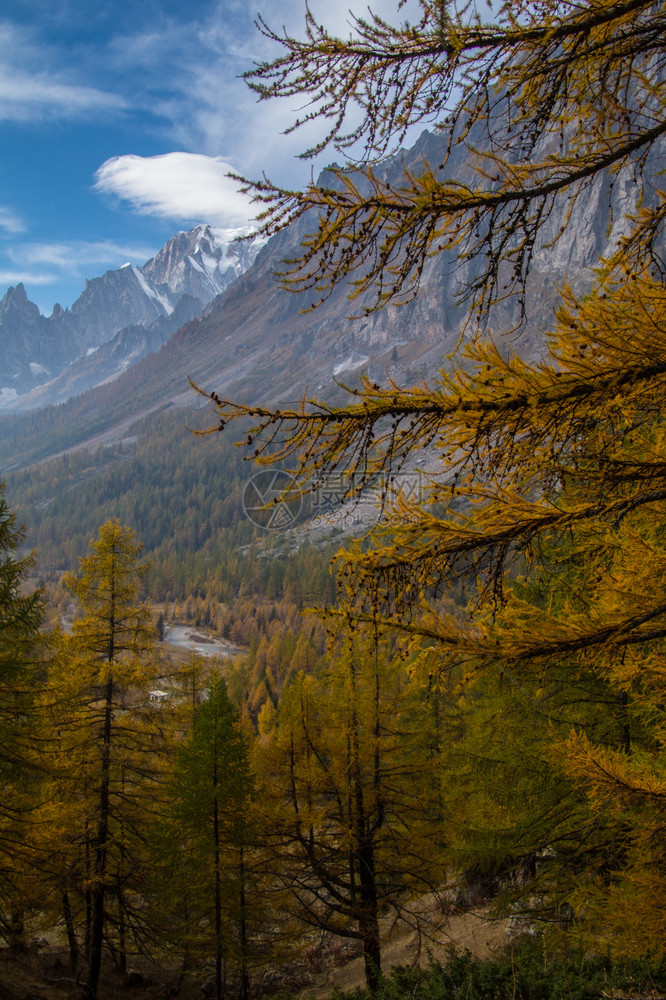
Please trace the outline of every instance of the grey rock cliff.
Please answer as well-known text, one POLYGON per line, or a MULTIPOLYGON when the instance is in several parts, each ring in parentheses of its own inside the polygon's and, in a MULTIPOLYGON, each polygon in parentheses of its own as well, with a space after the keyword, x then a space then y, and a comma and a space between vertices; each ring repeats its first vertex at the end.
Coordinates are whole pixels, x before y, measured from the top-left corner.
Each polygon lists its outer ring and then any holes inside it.
POLYGON ((159 347, 180 326, 197 315, 250 265, 259 247, 257 243, 232 243, 236 232, 224 232, 202 225, 188 232, 179 232, 147 263, 140 268, 128 264, 86 281, 84 290, 69 310, 56 305, 51 316, 45 318, 27 298, 23 284, 9 290, 0 304, 0 346, 4 360, 0 372, 0 408, 25 408, 61 401, 73 394, 114 377, 146 353, 159 347), (134 331, 119 339, 110 351, 100 353, 100 348, 114 340, 122 331, 134 331))

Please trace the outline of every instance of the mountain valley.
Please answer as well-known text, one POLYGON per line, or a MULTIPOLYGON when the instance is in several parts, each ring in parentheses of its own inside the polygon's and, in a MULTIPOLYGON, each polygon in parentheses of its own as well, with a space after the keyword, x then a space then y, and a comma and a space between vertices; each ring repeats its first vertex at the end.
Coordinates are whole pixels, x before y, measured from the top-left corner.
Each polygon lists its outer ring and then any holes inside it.
POLYGON ((309 4, 297 35, 286 4, 280 29, 258 15, 251 33, 244 4, 174 4, 98 10, 57 5, 48 19, 8 19, 7 53, 17 64, 5 102, 18 155, 0 205, 3 296, 0 301, 0 918, 1 1000, 116 1000, 133 995, 231 1000, 319 1000, 353 988, 356 1000, 637 1000, 666 990, 664 680, 666 664, 666 202, 666 8, 643 0, 453 5, 441 0, 398 1, 394 17, 309 4), (244 104, 226 78, 233 68, 250 91, 244 104), (310 181, 290 160, 296 133, 310 181))
MULTIPOLYGON (((337 286, 323 304, 312 312, 310 294, 285 291, 276 276, 284 269, 283 260, 294 256, 308 229, 307 217, 263 245, 259 242, 212 247, 210 229, 203 227, 175 237, 142 269, 124 268, 91 282, 72 310, 49 320, 38 316, 18 289, 6 293, 5 312, 15 325, 0 327, 11 357, 20 354, 24 383, 44 382, 16 399, 10 389, 12 411, 0 416, 0 472, 6 472, 77 447, 91 448, 128 437, 133 422, 167 406, 190 408, 198 403, 188 379, 205 390, 241 400, 278 404, 313 396, 342 399, 341 383, 353 381, 362 370, 383 385, 389 376, 402 384, 433 380, 459 341, 478 328, 478 319, 466 327, 467 308, 459 298, 473 277, 473 267, 443 253, 427 260, 415 298, 405 305, 367 312, 373 301, 368 295, 349 300, 350 285, 337 286), (86 351, 49 382, 42 370, 53 355, 37 347, 55 342, 61 354, 66 349, 53 331, 58 327, 86 351), (217 289, 221 290, 197 318, 191 315, 217 289), (230 253, 233 267, 225 264, 230 253)), ((631 186, 621 178, 612 184, 600 175, 584 202, 576 202, 565 236, 549 247, 559 222, 555 214, 548 221, 528 281, 526 318, 521 322, 516 299, 503 301, 483 321, 502 348, 534 360, 544 351, 544 332, 551 328, 560 284, 567 278, 582 292, 590 285, 596 260, 621 236, 623 212, 631 208, 631 186)), ((398 182, 404 172, 442 157, 443 139, 426 131, 415 145, 384 163, 385 176, 398 182)), ((448 167, 463 179, 469 171, 468 154, 455 150, 448 167)))

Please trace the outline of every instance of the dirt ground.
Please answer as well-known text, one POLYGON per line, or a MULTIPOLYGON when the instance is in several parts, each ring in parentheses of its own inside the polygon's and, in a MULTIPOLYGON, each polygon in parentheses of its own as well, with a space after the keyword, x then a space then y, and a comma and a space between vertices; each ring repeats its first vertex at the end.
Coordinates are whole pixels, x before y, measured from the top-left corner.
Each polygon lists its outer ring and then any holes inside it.
MULTIPOLYGON (((473 955, 482 958, 490 957, 509 945, 508 921, 491 919, 486 910, 478 910, 468 913, 452 916, 437 922, 428 935, 418 935, 413 928, 400 921, 394 922, 386 920, 382 921, 382 966, 385 973, 395 966, 419 965, 424 968, 432 961, 445 963, 448 950, 453 943, 459 951, 469 950, 473 955)), ((313 984, 300 992, 301 998, 321 998, 328 995, 334 986, 346 992, 365 985, 364 963, 362 956, 319 974, 313 984)))
MULTIPOLYGON (((441 919, 427 937, 416 934, 413 928, 402 922, 383 920, 382 927, 384 972, 397 965, 428 964, 430 960, 445 961, 447 949, 452 943, 481 957, 492 955, 508 944, 506 921, 491 920, 484 910, 441 919)), ((72 978, 67 967, 65 953, 34 946, 16 954, 7 949, 0 949, 0 1000, 84 1000, 84 991, 72 978)), ((127 978, 110 967, 104 970, 99 991, 99 1000, 164 1000, 176 996, 181 1000, 203 1000, 202 986, 210 976, 210 971, 202 970, 191 973, 177 991, 179 979, 177 971, 157 967, 144 960, 133 962, 129 968, 140 976, 134 986, 128 985, 127 978)), ((308 960, 290 983, 290 975, 279 975, 280 987, 303 1000, 319 1000, 329 994, 334 986, 348 992, 364 984, 363 958, 346 961, 334 952, 327 967, 315 972, 308 960)))

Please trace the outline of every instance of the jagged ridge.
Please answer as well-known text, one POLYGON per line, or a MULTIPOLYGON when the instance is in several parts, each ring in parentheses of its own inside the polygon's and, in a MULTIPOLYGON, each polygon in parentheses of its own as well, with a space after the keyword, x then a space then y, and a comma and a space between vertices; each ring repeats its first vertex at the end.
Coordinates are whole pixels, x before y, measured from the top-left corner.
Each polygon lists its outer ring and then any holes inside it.
POLYGON ((8 290, 0 305, 0 334, 5 362, 0 377, 0 408, 31 408, 65 400, 74 394, 112 378, 165 341, 178 328, 197 315, 250 265, 259 247, 256 242, 233 243, 238 231, 224 231, 201 225, 188 232, 179 232, 142 268, 128 264, 87 281, 83 292, 69 310, 56 305, 50 318, 41 315, 36 305, 29 301, 22 284, 8 290), (98 351, 120 335, 111 351, 98 351))

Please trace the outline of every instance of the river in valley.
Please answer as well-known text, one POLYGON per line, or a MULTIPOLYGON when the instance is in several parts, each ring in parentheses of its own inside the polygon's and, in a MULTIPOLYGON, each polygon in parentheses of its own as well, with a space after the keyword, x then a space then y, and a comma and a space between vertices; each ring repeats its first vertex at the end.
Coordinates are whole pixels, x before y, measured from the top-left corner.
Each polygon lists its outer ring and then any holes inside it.
POLYGON ((207 636, 195 627, 175 624, 165 624, 164 633, 164 643, 191 651, 206 657, 221 657, 232 658, 244 652, 241 648, 226 640, 216 637, 207 636))

